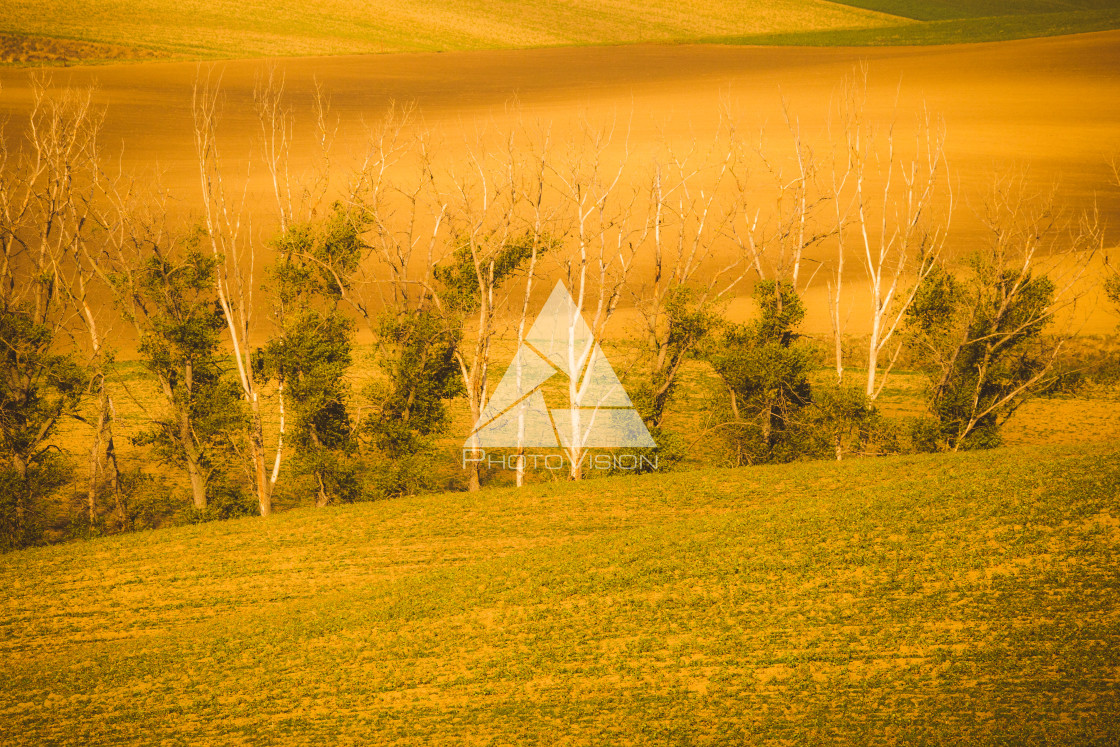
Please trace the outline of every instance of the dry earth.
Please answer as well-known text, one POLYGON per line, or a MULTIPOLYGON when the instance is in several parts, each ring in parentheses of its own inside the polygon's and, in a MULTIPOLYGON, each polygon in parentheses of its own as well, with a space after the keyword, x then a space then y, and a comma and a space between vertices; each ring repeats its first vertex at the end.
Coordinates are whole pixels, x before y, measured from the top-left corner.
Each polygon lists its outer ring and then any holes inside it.
MULTIPOLYGON (((938 47, 886 48, 813 48, 693 46, 627 46, 231 61, 218 64, 225 98, 221 133, 228 172, 241 175, 259 129, 251 106, 255 80, 271 64, 284 72, 299 122, 310 128, 310 105, 316 80, 330 93, 333 111, 340 117, 335 162, 353 161, 364 153, 369 124, 381 118, 391 102, 414 102, 429 129, 452 146, 479 129, 508 127, 515 117, 551 124, 555 138, 564 139, 584 119, 625 125, 634 164, 659 142, 709 138, 718 128, 722 103, 733 112, 741 131, 763 129, 776 152, 789 147, 782 107, 783 98, 811 138, 824 132, 842 79, 865 61, 869 71, 868 115, 882 128, 896 120, 904 133, 924 105, 944 119, 957 203, 952 233, 954 250, 962 252, 985 237, 976 214, 997 171, 1026 170, 1039 189, 1057 182, 1061 200, 1073 210, 1098 209, 1109 226, 1120 226, 1120 189, 1112 183, 1108 163, 1120 150, 1120 31, 1022 41, 938 47)), ((159 173, 162 185, 178 198, 178 210, 194 212, 199 191, 191 128, 191 88, 200 67, 194 63, 149 63, 48 70, 53 85, 94 83, 106 108, 103 138, 109 149, 121 149, 125 171, 159 173)), ((13 70, 3 75, 0 112, 10 117, 6 132, 11 139, 30 103, 28 77, 44 71, 13 70)), ((269 211, 264 179, 256 178, 248 195, 255 210, 269 211)), ((298 137, 294 157, 297 172, 312 158, 298 137)), ((1111 329, 1116 320, 1102 315, 1086 331, 1111 329)), ((812 314, 810 324, 823 323, 823 315, 812 314)))

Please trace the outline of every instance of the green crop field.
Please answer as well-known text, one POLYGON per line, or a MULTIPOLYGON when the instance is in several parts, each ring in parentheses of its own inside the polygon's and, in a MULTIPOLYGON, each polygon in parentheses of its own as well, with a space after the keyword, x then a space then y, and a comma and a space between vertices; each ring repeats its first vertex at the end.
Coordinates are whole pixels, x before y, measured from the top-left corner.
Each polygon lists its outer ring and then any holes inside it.
POLYGON ((719 470, 571 483, 427 496, 168 529, 16 552, 0 557, 0 742, 7 745, 118 743, 239 743, 706 744, 1116 744, 1120 737, 1120 450, 1115 444, 1015 448, 994 452, 719 470))
POLYGON ((1117 6, 1116 0, 854 0, 850 0, 842 4, 889 14, 927 21, 1019 15, 1115 10, 1117 6))
POLYGON ((928 3, 911 0, 867 0, 845 3, 814 0, 679 2, 664 0, 636 3, 547 0, 540 2, 461 0, 453 3, 377 0, 301 2, 294 0, 265 0, 261 2, 140 0, 133 2, 86 0, 9 0, 0 7, 0 61, 19 64, 67 61, 97 62, 124 59, 194 59, 490 49, 653 42, 714 42, 740 44, 875 45, 892 44, 929 44, 1009 39, 1120 28, 1120 10, 1114 0, 1013 0, 1009 2, 950 0, 928 3))
POLYGON ((880 26, 855 29, 831 29, 705 37, 702 42, 736 44, 827 46, 882 46, 952 44, 999 41, 1120 29, 1120 8, 1116 2, 1101 2, 1093 0, 1066 3, 1052 2, 973 3, 957 2, 933 4, 932 10, 917 2, 872 1, 857 3, 863 7, 887 8, 916 21, 887 27, 880 26), (1065 7, 1055 12, 1054 7, 1065 7))

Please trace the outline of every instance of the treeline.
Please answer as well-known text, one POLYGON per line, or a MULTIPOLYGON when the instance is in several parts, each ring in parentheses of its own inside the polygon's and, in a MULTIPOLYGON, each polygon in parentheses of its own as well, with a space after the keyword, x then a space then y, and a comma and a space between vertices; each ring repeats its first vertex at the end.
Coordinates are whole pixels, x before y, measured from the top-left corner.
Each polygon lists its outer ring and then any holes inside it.
MULTIPOLYGON (((767 137, 742 135, 730 119, 711 140, 634 157, 621 129, 584 124, 578 135, 560 143, 548 128, 519 125, 453 147, 436 141, 406 110, 392 109, 371 133, 363 161, 343 171, 331 160, 336 124, 324 95, 310 100, 316 166, 295 177, 290 154, 298 126, 282 77, 270 71, 256 87, 258 177, 271 186, 271 225, 250 231, 246 204, 220 154, 218 81, 200 74, 192 100, 202 210, 191 230, 171 225, 167 195, 145 189, 112 170, 99 145, 100 116, 89 92, 36 85, 30 118, 4 137, 0 159, 0 547, 13 548, 43 541, 48 506, 60 496, 80 496, 83 508, 72 532, 124 531, 137 525, 137 497, 153 488, 151 471, 121 466, 125 449, 164 466, 175 494, 189 496, 190 519, 271 513, 277 495, 305 496, 319 506, 433 489, 452 405, 461 399, 475 421, 488 404, 497 341, 523 341, 545 282, 563 278, 597 339, 620 307, 635 308, 641 329, 623 381, 667 463, 689 450, 689 439, 668 425, 686 361, 704 361, 720 384, 702 429, 737 464, 994 446, 1002 425, 1027 398, 1059 385, 1064 311, 1084 293, 1104 238, 1093 216, 1062 216, 1051 197, 1029 199, 1022 179, 995 180, 984 218, 991 239, 982 246, 947 249, 954 204, 941 124, 924 112, 915 118, 907 148, 896 142, 895 128, 872 129, 863 113, 859 76, 843 89, 828 138, 810 143, 788 115, 780 153, 766 152, 767 137), (129 329, 159 400, 143 433, 122 439, 112 392, 115 330, 129 329), (883 417, 875 403, 901 356, 927 374, 928 415, 905 424, 883 417), (821 343, 800 335, 807 286, 826 283, 831 327, 829 376, 819 376, 821 343), (371 336, 373 381, 355 391, 352 372, 359 329, 371 336), (61 424, 82 417, 93 435, 84 454, 57 439, 61 424), (730 323, 726 311, 732 298, 748 293, 755 299, 752 322, 730 323), (847 328, 853 317, 870 332, 855 356, 847 328), (852 277, 866 277, 867 301, 851 293, 852 277)), ((582 444, 568 445, 569 479, 581 479, 582 444)), ((464 475, 464 488, 476 491, 486 477, 476 463, 464 475)), ((1120 301, 1120 280, 1107 269, 1107 292, 1120 301)))

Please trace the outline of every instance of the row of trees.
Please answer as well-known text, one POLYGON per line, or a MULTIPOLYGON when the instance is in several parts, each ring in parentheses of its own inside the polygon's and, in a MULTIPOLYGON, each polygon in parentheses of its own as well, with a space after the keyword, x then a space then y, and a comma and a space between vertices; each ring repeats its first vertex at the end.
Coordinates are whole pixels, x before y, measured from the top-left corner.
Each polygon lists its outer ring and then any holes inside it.
MULTIPOLYGON (((325 504, 416 491, 431 483, 434 444, 447 428, 451 400, 463 397, 473 421, 486 409, 498 339, 524 340, 543 277, 564 279, 597 340, 622 304, 637 310, 642 342, 624 370, 628 391, 663 451, 681 442, 666 420, 687 359, 707 361, 723 389, 710 431, 725 439, 737 463, 874 452, 893 448, 874 404, 901 355, 930 374, 929 416, 906 435, 916 448, 955 449, 994 445, 1001 425, 1026 398, 1053 383, 1062 335, 1044 334, 1076 297, 1103 237, 1091 216, 1064 223, 1051 199, 1030 200, 1021 179, 997 183, 985 218, 992 239, 962 268, 949 263, 946 248, 954 192, 944 159, 944 129, 926 112, 902 135, 866 121, 859 74, 845 89, 830 139, 810 143, 789 111, 780 137, 744 138, 729 115, 715 138, 636 159, 624 125, 582 126, 578 136, 559 141, 547 126, 521 124, 459 144, 438 143, 406 110, 392 109, 371 134, 369 150, 342 186, 331 156, 336 125, 322 91, 312 101, 315 166, 293 176, 296 119, 281 74, 262 76, 254 96, 260 130, 256 155, 275 202, 268 229, 250 231, 250 206, 231 184, 219 147, 220 78, 201 72, 193 93, 194 130, 202 210, 197 228, 171 226, 166 198, 109 171, 97 144, 100 118, 89 91, 54 91, 40 81, 27 127, 0 152, 0 327, 4 344, 0 404, 0 486, 4 546, 36 542, 48 498, 72 482, 73 460, 56 441, 65 419, 83 417, 92 431, 83 492, 89 526, 127 527, 129 488, 142 478, 120 468, 120 447, 142 448, 182 476, 198 515, 252 510, 268 516, 279 484, 325 504), (129 328, 162 400, 145 433, 120 443, 113 398, 111 329, 129 328), (809 383, 818 358, 799 331, 808 286, 827 285, 834 375, 827 385, 809 383), (356 392, 349 377, 360 327, 373 339, 373 381, 356 392), (753 285, 756 314, 746 325, 727 322, 726 305, 753 285), (869 333, 856 358, 847 325, 858 314, 869 333), (850 299, 855 267, 866 277, 867 302, 850 299), (779 139, 789 145, 781 159, 771 151, 779 139)), ((580 479, 584 445, 569 443, 570 478, 580 479)), ((477 464, 468 472, 467 489, 478 489, 483 477, 477 464)), ((573 376, 569 402, 579 408, 582 390, 573 376)))

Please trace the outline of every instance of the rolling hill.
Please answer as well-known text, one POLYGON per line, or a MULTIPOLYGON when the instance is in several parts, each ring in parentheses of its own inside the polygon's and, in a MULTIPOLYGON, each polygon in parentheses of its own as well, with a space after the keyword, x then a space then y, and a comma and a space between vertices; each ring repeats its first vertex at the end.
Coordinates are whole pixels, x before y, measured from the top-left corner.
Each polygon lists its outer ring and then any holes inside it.
POLYGON ((452 3, 380 0, 300 2, 293 0, 260 0, 256 2, 143 0, 128 3, 91 0, 12 0, 0 8, 0 62, 19 64, 52 64, 69 61, 92 62, 150 58, 201 59, 467 50, 646 43, 689 43, 849 45, 935 44, 1022 38, 1120 28, 1120 8, 1110 0, 1014 0, 1010 2, 950 0, 928 3, 911 0, 863 0, 845 3, 816 0, 681 2, 658 0, 642 3, 545 0, 541 2, 462 0, 452 3))
POLYGON ((628 744, 956 743, 967 744, 1115 743, 1120 736, 1120 554, 1120 451, 1114 443, 696 472, 421 497, 162 530, 13 553, 0 558, 0 741, 7 745, 57 743, 471 743, 628 744))

